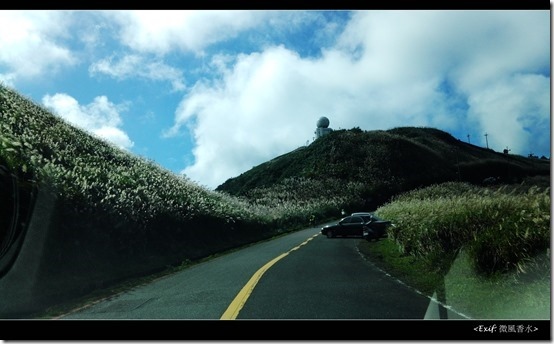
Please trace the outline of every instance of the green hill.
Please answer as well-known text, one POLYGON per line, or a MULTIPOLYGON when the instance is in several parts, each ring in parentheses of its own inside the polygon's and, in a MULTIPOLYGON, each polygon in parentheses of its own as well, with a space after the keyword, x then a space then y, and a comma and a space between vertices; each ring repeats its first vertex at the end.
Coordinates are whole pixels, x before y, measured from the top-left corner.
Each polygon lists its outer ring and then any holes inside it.
POLYGON ((374 208, 386 201, 392 196, 412 189, 448 181, 461 181, 479 184, 489 177, 494 177, 496 182, 502 184, 520 182, 525 176, 550 175, 550 160, 500 153, 458 140, 446 132, 433 128, 411 127, 401 127, 388 130, 363 131, 358 128, 347 130, 337 130, 316 140, 308 146, 300 148, 261 164, 218 186, 215 190, 252 199, 271 191, 282 188, 293 180, 303 179, 312 181, 303 185, 310 188, 317 187, 318 190, 297 189, 302 185, 296 185, 295 198, 303 194, 324 193, 329 189, 339 193, 350 192, 353 190, 340 187, 349 183, 358 183, 358 201, 351 204, 357 207, 374 208))

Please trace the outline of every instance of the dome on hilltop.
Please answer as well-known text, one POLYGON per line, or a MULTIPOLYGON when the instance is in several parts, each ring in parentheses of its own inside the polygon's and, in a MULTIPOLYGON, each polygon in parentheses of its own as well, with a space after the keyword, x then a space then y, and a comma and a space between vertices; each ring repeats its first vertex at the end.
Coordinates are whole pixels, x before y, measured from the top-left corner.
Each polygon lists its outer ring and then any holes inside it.
POLYGON ((328 127, 330 123, 328 118, 323 116, 324 117, 319 118, 319 120, 317 122, 317 128, 326 128, 328 127))

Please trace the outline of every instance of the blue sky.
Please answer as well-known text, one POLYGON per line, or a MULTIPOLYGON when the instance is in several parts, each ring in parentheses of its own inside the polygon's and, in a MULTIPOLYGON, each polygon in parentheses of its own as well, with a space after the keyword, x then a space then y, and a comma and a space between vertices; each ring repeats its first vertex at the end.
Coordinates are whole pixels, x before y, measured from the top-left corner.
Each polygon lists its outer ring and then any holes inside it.
POLYGON ((322 116, 328 117, 332 129, 385 130, 401 126, 434 127, 445 131, 460 139, 482 147, 488 146, 499 152, 508 147, 511 154, 550 156, 550 60, 550 10, 362 10, 358 11, 272 10, 184 10, 32 11, 0 10, 0 82, 27 96, 73 124, 136 155, 155 161, 161 166, 211 189, 259 164, 312 142, 317 120, 322 116))

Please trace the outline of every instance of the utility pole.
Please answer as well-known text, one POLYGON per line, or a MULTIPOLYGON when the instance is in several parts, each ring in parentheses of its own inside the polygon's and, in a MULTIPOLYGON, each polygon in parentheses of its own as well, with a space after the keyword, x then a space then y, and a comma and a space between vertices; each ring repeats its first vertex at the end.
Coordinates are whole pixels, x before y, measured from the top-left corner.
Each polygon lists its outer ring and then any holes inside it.
POLYGON ((484 135, 486 139, 486 145, 487 149, 489 149, 488 142, 488 133, 485 133, 484 135))

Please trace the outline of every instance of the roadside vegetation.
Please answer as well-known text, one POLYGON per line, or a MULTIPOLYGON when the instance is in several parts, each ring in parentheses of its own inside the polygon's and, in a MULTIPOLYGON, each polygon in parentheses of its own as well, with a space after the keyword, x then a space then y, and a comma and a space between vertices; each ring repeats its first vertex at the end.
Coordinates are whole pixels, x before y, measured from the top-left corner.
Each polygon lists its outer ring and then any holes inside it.
MULTIPOLYGON (((460 257, 465 257, 461 274, 470 273, 480 281, 493 281, 490 287, 501 280, 538 285, 539 297, 530 297, 533 307, 542 307, 550 276, 550 166, 548 160, 505 155, 464 143, 439 130, 430 128, 397 128, 386 131, 338 130, 306 146, 271 160, 229 180, 213 191, 193 183, 185 176, 176 175, 148 159, 133 155, 74 127, 15 91, 0 85, 0 165, 16 176, 21 190, 52 188, 71 219, 80 223, 79 230, 102 232, 92 238, 108 242, 130 262, 145 255, 173 254, 173 266, 182 266, 230 249, 340 217, 342 209, 347 212, 376 210, 378 215, 395 223, 387 238, 376 243, 363 243, 360 249, 382 265, 428 293, 432 293, 451 271, 460 257), (482 187, 482 180, 493 176, 496 186, 482 187), (88 218, 105 220, 90 226, 88 218)), ((4 229, 0 227, 0 259, 11 243, 4 229)), ((472 292, 465 283, 453 295, 472 292)), ((24 214, 31 209, 19 209, 24 214)))
POLYGON ((415 190, 400 195, 375 211, 379 216, 392 220, 395 225, 388 233, 388 237, 374 245, 370 243, 362 243, 359 250, 370 257, 379 265, 429 296, 438 291, 447 296, 443 301, 473 318, 550 319, 551 264, 550 249, 550 183, 548 178, 527 178, 519 184, 490 187, 481 187, 463 183, 445 183, 415 190))
POLYGON ((546 251, 550 246, 550 189, 532 185, 504 186, 494 189, 478 187, 463 183, 447 183, 411 191, 394 198, 393 201, 379 208, 377 214, 394 222, 397 226, 390 228, 389 237, 398 244, 401 251, 428 261, 430 266, 434 266, 440 271, 449 266, 449 262, 463 249, 473 260, 475 270, 484 275, 514 271, 523 272, 528 259, 546 251))

